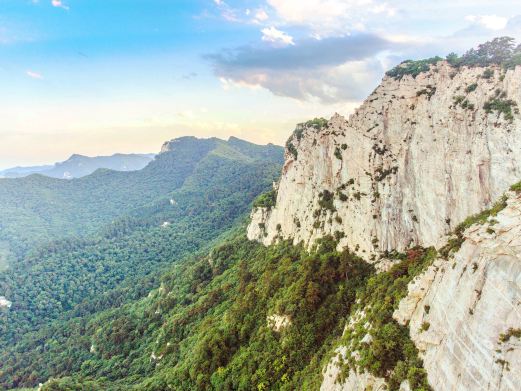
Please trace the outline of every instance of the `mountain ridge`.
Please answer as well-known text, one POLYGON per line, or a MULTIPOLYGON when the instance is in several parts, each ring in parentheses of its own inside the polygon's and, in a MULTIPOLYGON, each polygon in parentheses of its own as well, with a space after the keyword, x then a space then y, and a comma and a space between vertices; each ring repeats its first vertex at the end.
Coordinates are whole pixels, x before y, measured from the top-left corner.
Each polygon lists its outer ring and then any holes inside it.
MULTIPOLYGON (((110 296, 101 301, 96 297, 115 289, 119 292, 116 297, 126 291, 135 292, 127 297, 118 297, 124 302, 143 294, 146 284, 142 287, 135 284, 141 279, 155 281, 159 272, 173 260, 182 258, 200 250, 219 235, 238 224, 245 218, 254 198, 268 187, 277 176, 282 160, 282 148, 271 149, 266 159, 231 159, 213 152, 221 146, 214 140, 186 139, 175 144, 175 148, 158 156, 156 160, 140 172, 122 173, 108 171, 71 181, 40 177, 35 178, 44 183, 52 183, 62 185, 44 191, 57 193, 57 200, 63 199, 61 192, 68 189, 67 196, 74 195, 76 187, 94 202, 93 209, 99 215, 109 214, 114 206, 102 196, 109 194, 119 202, 118 193, 131 202, 108 218, 104 216, 86 233, 84 220, 92 219, 91 210, 79 210, 84 198, 73 199, 70 205, 76 215, 74 220, 65 222, 79 231, 74 237, 66 230, 63 236, 56 235, 51 241, 40 243, 11 263, 10 268, 0 274, 0 291, 12 304, 9 311, 0 313, 1 345, 15 342, 26 333, 42 325, 64 316, 86 301, 103 303, 94 310, 115 304, 110 296), (138 183, 142 186, 135 190, 141 203, 133 203, 132 186, 138 183), (153 188, 155 181, 159 181, 160 187, 153 188), (99 201, 93 196, 100 193, 99 201), (72 284, 76 289, 68 291, 72 284)), ((9 242, 2 229, 0 239, 9 242)), ((13 182, 28 181, 23 178, 8 180, 13 182)), ((61 212, 52 210, 53 219, 61 212)), ((84 304, 84 315, 87 308, 95 309, 84 304)))
POLYGON ((0 178, 18 178, 36 174, 57 178, 67 179, 78 178, 89 175, 99 168, 103 168, 112 169, 118 171, 132 171, 141 169, 154 159, 155 154, 130 154, 114 153, 116 154, 105 156, 97 156, 91 157, 79 154, 73 154, 67 159, 61 162, 58 162, 52 165, 47 165, 27 167, 16 167, 10 168, 0 171, 0 178))

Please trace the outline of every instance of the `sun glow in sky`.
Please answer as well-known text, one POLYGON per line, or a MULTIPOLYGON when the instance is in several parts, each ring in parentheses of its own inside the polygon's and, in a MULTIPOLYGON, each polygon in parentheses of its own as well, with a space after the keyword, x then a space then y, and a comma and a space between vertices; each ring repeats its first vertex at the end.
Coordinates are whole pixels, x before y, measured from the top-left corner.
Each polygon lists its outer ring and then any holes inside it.
POLYGON ((119 152, 156 152, 165 140, 184 135, 228 137, 232 135, 256 142, 283 144, 297 123, 318 116, 330 117, 335 111, 347 116, 377 84, 387 69, 404 59, 446 54, 452 51, 461 52, 496 36, 509 35, 521 40, 521 3, 517 0, 486 1, 482 0, 396 1, 368 0, 80 0, 0 0, 0 167, 46 163, 63 160, 73 153, 97 155, 119 152))

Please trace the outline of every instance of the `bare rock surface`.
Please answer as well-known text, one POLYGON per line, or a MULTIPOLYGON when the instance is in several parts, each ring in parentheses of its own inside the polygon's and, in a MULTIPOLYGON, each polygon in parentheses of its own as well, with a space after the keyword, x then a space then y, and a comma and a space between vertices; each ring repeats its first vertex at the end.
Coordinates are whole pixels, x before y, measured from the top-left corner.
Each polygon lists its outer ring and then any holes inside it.
POLYGON ((323 127, 306 124, 299 126, 288 143, 286 159, 278 189, 276 206, 271 209, 259 208, 253 211, 247 237, 268 245, 280 238, 290 238, 297 243, 302 241, 310 247, 317 238, 327 235, 342 237, 339 247, 348 246, 362 256, 388 250, 402 250, 413 244, 425 246, 434 245, 465 218, 489 206, 512 184, 521 179, 521 117, 515 109, 513 122, 498 112, 487 113, 483 106, 487 102, 498 97, 521 104, 521 67, 504 72, 498 67, 494 68, 494 76, 489 79, 481 77, 485 68, 464 68, 458 71, 442 61, 416 77, 406 76, 400 80, 387 77, 348 120, 337 114, 323 127), (467 93, 467 88, 474 84, 475 89, 467 93))
POLYGON ((465 232, 465 241, 459 251, 449 260, 438 260, 426 272, 410 283, 408 296, 402 300, 393 317, 402 324, 409 324, 411 337, 423 357, 429 381, 434 390, 497 390, 512 391, 520 389, 521 381, 521 281, 521 195, 511 194, 507 207, 489 222, 482 225, 474 225, 465 232))

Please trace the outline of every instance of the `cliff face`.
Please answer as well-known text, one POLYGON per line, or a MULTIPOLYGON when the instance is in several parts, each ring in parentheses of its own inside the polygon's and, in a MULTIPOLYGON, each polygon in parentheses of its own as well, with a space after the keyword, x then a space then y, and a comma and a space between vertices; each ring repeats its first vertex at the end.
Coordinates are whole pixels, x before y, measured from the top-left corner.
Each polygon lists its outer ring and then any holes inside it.
MULTIPOLYGON (((464 390, 517 391, 521 382, 521 193, 510 192, 504 209, 481 224, 474 224, 464 232, 462 246, 448 258, 439 258, 421 274, 408 284, 408 293, 400 302, 392 317, 399 323, 409 328, 409 334, 422 359, 429 383, 434 391, 464 390)), ((346 377, 342 380, 342 363, 347 357, 358 357, 355 341, 347 339, 344 346, 337 347, 334 357, 325 368, 321 391, 384 390, 389 388, 385 379, 376 377, 358 368, 350 368, 346 377)), ((366 322, 367 307, 351 315, 345 329, 361 328, 367 331, 364 341, 370 345, 372 325, 366 322)), ((411 390, 407 380, 400 385, 400 391, 411 390)))
POLYGON ((311 123, 300 126, 288 142, 285 163, 278 188, 276 206, 270 209, 257 207, 252 213, 252 221, 248 228, 248 237, 268 245, 278 238, 288 238, 311 245, 317 238, 330 234, 340 239, 339 247, 347 246, 363 256, 386 250, 401 250, 415 244, 426 246, 435 244, 465 218, 485 208, 512 184, 521 179, 521 119, 515 103, 521 103, 521 67, 504 72, 498 66, 490 78, 483 76, 484 68, 464 68, 457 71, 445 62, 440 62, 415 78, 407 75, 399 81, 388 76, 348 120, 336 114, 327 124, 311 123))
POLYGON ((434 390, 518 390, 521 381, 521 195, 511 194, 506 208, 495 217, 482 225, 474 225, 465 232, 465 241, 459 251, 449 260, 438 260, 421 276, 409 284, 407 297, 401 301, 393 316, 398 322, 409 325, 411 337, 423 357, 429 381, 434 390))

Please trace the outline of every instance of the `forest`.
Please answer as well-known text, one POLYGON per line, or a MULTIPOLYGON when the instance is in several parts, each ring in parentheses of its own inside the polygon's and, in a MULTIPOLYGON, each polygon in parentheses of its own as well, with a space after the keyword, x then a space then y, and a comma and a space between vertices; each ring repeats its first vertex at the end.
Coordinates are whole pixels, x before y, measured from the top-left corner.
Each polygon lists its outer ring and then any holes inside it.
MULTIPOLYGON (((0 188, 13 193, 13 198, 33 182, 57 185, 52 188, 36 185, 33 194, 45 192, 48 198, 40 203, 41 209, 35 208, 36 198, 27 200, 17 207, 41 216, 43 221, 51 214, 55 220, 47 220, 47 227, 37 226, 32 228, 42 234, 30 247, 18 248, 18 257, 13 259, 8 269, 0 273, 0 290, 13 304, 10 310, 0 312, 0 346, 13 345, 29 332, 38 329, 52 321, 65 321, 102 310, 120 306, 124 303, 144 296, 155 286, 161 274, 175 262, 209 247, 219 236, 244 219, 255 197, 269 188, 279 174, 282 157, 282 147, 259 147, 237 140, 228 141, 188 139, 186 144, 176 143, 176 149, 162 154, 144 170, 132 173, 98 172, 75 183, 36 176, 13 180, 0 180, 0 188), (77 208, 79 214, 70 220, 66 208, 61 216, 54 208, 54 200, 81 193, 90 194, 91 201, 98 208, 81 206, 84 200, 76 198, 69 201, 72 209, 77 208), (142 180, 158 184, 140 203, 132 204, 132 198, 143 192, 143 184, 125 198, 128 188, 142 180), (82 223, 88 213, 98 213, 101 219, 82 228, 82 223), (117 198, 108 202, 106 196, 95 195, 103 190, 117 198), (105 215, 121 215, 105 224, 105 215), (124 186, 119 174, 129 175, 124 186), (20 181, 23 186, 16 188, 11 181, 20 181), (117 178, 105 183, 104 177, 117 178), (74 228, 60 230, 65 224, 74 228), (90 185, 93 191, 84 191, 90 185), (79 234, 72 235, 76 228, 79 234), (122 204, 116 199, 125 200, 122 204)), ((2 241, 13 243, 11 233, 17 227, 16 235, 28 235, 18 219, 11 221, 4 216, 3 224, 14 228, 8 232, 2 231, 2 241)))

